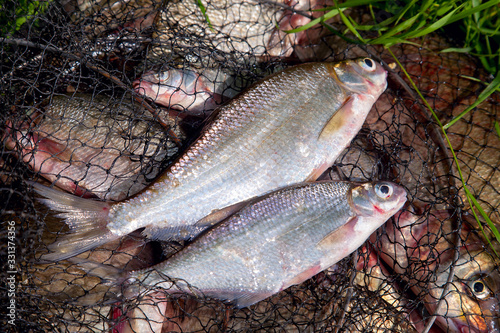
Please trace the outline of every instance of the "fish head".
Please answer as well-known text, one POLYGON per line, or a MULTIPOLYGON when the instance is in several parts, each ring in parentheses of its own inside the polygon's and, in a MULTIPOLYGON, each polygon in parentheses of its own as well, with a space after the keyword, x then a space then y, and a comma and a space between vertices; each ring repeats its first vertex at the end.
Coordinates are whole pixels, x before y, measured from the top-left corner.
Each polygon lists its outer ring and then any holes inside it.
MULTIPOLYGON (((440 315, 436 318, 439 325, 448 328, 453 332, 464 333, 500 333, 500 272, 497 260, 484 251, 470 253, 463 247, 460 252, 460 257, 455 265, 453 281, 439 309, 435 310, 440 315)), ((440 298, 449 276, 450 269, 448 268, 439 273, 436 281, 429 289, 429 303, 436 304, 440 298)))
POLYGON ((205 109, 213 109, 221 99, 218 95, 213 92, 214 89, 209 87, 210 83, 208 79, 191 70, 173 69, 169 69, 157 72, 146 72, 140 79, 133 81, 133 86, 135 91, 148 97, 158 104, 175 109, 188 112, 197 115, 202 114, 205 109))
POLYGON ((369 58, 360 58, 358 59, 348 60, 337 63, 333 65, 333 70, 337 78, 348 90, 358 94, 372 96, 375 101, 385 90, 387 86, 387 73, 383 68, 381 64, 369 58))
POLYGON ((404 274, 409 281, 415 294, 425 295, 424 305, 430 314, 437 314, 436 323, 447 332, 470 333, 499 332, 500 280, 499 261, 484 250, 484 242, 473 234, 464 226, 461 230, 461 238, 467 242, 459 250, 459 256, 456 262, 454 258, 456 249, 449 245, 454 243, 455 229, 451 220, 454 216, 447 210, 434 210, 430 214, 420 215, 410 211, 396 213, 393 223, 386 223, 386 232, 381 238, 372 237, 385 262, 399 274, 404 274), (448 284, 452 263, 454 267, 453 280, 448 284), (449 289, 442 295, 447 285, 449 289))
POLYGON ((388 218, 396 213, 404 204, 406 202, 407 196, 406 190, 402 187, 393 183, 385 181, 379 181, 381 182, 367 183, 363 184, 352 189, 351 195, 352 207, 357 214, 361 216, 365 216, 384 215, 388 218))
POLYGON ((150 83, 169 87, 173 89, 179 88, 183 81, 184 78, 186 86, 192 85, 196 78, 194 73, 186 70, 178 69, 169 69, 156 72, 149 72, 145 73, 141 79, 150 83))

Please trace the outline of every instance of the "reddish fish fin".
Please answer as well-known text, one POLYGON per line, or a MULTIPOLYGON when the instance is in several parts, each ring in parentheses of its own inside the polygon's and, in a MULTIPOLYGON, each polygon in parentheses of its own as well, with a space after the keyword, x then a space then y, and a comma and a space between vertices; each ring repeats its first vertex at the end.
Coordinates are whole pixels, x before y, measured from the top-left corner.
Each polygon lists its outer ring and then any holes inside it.
POLYGON ((344 226, 349 225, 347 224, 353 225, 357 222, 358 218, 359 217, 355 216, 350 218, 343 224, 338 226, 337 229, 333 230, 320 241, 318 243, 318 247, 323 247, 330 248, 332 243, 333 244, 339 244, 346 241, 344 232, 340 232, 343 228, 344 226))
POLYGON ((353 97, 348 97, 342 106, 336 111, 325 125, 319 135, 318 141, 330 141, 332 137, 336 136, 339 129, 343 128, 346 122, 352 115, 352 109, 354 100, 353 97))
POLYGON ((266 292, 264 292, 252 293, 248 292, 236 293, 231 297, 226 298, 232 301, 235 305, 238 308, 242 308, 247 307, 258 302, 267 298, 273 295, 274 293, 270 291, 266 292))
POLYGON ((311 182, 317 180, 330 166, 329 164, 325 163, 324 163, 319 166, 319 167, 314 169, 312 173, 307 177, 306 182, 311 182))
POLYGON ((283 290, 293 285, 296 285, 301 283, 307 280, 317 274, 321 271, 321 265, 317 264, 298 274, 291 279, 282 285, 281 290, 283 290))
POLYGON ((63 144, 57 142, 51 139, 44 137, 37 140, 37 136, 33 134, 33 138, 39 151, 42 151, 48 153, 53 156, 62 160, 67 161, 71 160, 71 153, 69 149, 63 144))
POLYGON ((107 225, 110 207, 109 203, 100 201, 85 199, 50 188, 34 182, 28 182, 33 187, 37 193, 45 197, 45 199, 38 199, 52 209, 60 212, 57 217, 63 218, 70 228, 70 233, 61 238, 58 242, 53 244, 48 248, 54 252, 43 255, 40 259, 43 261, 55 261, 64 260, 72 257, 118 238, 107 229, 107 225))
POLYGON ((116 305, 111 308, 109 317, 110 321, 110 326, 113 326, 112 327, 109 333, 123 333, 124 328, 126 324, 126 318, 121 307, 118 305, 116 305))

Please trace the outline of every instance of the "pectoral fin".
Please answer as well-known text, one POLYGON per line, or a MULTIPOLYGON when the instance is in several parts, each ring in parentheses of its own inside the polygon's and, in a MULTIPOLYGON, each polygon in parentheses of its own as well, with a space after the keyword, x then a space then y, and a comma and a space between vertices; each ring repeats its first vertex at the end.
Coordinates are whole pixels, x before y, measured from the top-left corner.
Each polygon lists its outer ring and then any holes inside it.
POLYGON ((319 135, 318 141, 324 141, 322 140, 330 141, 332 137, 336 136, 340 129, 343 128, 348 120, 352 115, 352 111, 354 99, 353 97, 348 97, 342 106, 336 111, 323 128, 319 135))
POLYGON ((327 235, 318 243, 318 247, 328 248, 332 248, 332 244, 340 244, 346 242, 346 235, 352 228, 356 223, 359 217, 355 216, 350 218, 347 222, 331 232, 327 235), (350 229, 346 229, 346 227, 349 228, 350 229))

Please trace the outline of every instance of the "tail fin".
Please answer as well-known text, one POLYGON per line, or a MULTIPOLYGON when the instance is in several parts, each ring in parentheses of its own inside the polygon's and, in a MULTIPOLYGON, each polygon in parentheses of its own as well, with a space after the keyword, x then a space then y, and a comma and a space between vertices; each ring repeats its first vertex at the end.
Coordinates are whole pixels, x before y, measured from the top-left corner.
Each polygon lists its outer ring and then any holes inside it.
POLYGON ((67 259, 97 247, 120 237, 112 233, 106 228, 109 218, 110 204, 106 202, 96 201, 82 198, 50 188, 34 182, 29 182, 30 185, 34 187, 35 191, 47 199, 38 199, 50 208, 61 213, 55 216, 65 219, 70 229, 70 233, 48 247, 53 252, 43 255, 40 259, 43 261, 58 261, 67 259))

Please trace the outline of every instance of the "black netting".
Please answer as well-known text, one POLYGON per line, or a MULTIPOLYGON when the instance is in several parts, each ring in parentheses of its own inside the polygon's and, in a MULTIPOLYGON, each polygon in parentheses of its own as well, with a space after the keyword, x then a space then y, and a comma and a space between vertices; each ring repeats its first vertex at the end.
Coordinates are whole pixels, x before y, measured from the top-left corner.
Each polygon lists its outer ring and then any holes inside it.
MULTIPOLYGON (((382 48, 350 45, 325 28, 316 28, 291 36, 283 32, 321 14, 308 10, 324 4, 292 1, 239 0, 188 1, 103 1, 65 0, 42 5, 37 2, 7 1, 2 20, 7 20, 1 41, 0 62, 0 193, 2 278, 0 285, 2 326, 8 331, 31 332, 101 331, 250 332, 421 332, 435 318, 434 332, 464 332, 457 322, 483 332, 499 330, 499 261, 478 229, 447 143, 432 117, 400 70, 390 70, 387 90, 376 103, 356 138, 321 179, 388 180, 404 185, 408 192, 410 206, 375 233, 361 250, 300 285, 293 286, 250 307, 241 309, 199 296, 168 296, 160 291, 118 302, 109 302, 113 289, 101 279, 86 273, 72 262, 36 263, 35 259, 51 244, 69 231, 67 225, 38 200, 27 182, 31 180, 89 198, 120 201, 142 190, 173 162, 196 137, 210 112, 257 80, 293 64, 310 61, 340 60, 368 55, 389 65, 394 59, 382 48), (17 30, 13 23, 27 16, 29 20, 17 30), (28 16, 22 8, 35 8, 28 16)), ((484 86, 468 77, 490 80, 471 56, 437 52, 450 44, 442 36, 428 35, 421 46, 396 45, 391 48, 444 124, 474 102, 484 86)), ((500 111, 498 94, 494 94, 447 131, 466 184, 494 224, 500 219, 500 138, 493 128, 500 111)), ((160 262, 183 245, 177 243, 147 242, 138 232, 84 254, 94 262, 126 270, 145 268, 160 262)), ((369 11, 349 12, 357 20, 370 21, 369 11)), ((329 24, 342 31, 346 28, 333 18, 329 24)))

